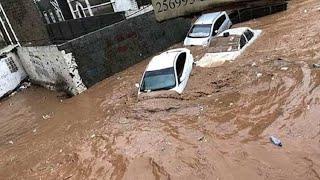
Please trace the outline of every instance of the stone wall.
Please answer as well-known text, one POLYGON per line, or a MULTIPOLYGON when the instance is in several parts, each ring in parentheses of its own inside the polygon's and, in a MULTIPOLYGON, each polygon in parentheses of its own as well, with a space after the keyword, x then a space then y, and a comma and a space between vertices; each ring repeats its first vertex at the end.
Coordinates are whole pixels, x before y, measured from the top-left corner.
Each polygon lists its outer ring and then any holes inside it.
POLYGON ((148 57, 152 56, 176 43, 181 42, 185 37, 191 25, 191 19, 182 18, 172 19, 161 23, 157 22, 153 12, 150 12, 112 25, 91 33, 58 46, 59 50, 64 50, 72 53, 79 68, 79 73, 85 85, 89 87, 102 80, 135 64, 148 57))
POLYGON ((112 24, 119 22, 125 19, 125 17, 124 13, 113 13, 109 14, 106 14, 98 16, 93 16, 85 18, 77 19, 73 19, 56 23, 48 24, 46 26, 52 43, 56 44, 60 44, 73 39, 105 27, 112 24))
POLYGON ((46 29, 41 17, 40 13, 37 9, 33 1, 34 0, 0 0, 6 14, 21 44, 24 45, 31 46, 46 45, 50 44, 49 37, 46 29))

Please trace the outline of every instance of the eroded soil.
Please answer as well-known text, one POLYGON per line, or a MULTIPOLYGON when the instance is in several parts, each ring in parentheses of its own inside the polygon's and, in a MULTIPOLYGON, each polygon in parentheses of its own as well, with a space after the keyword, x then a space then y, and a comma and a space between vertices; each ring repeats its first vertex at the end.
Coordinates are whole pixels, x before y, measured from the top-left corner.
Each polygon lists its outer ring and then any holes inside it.
MULTIPOLYGON (((148 60, 134 66, 125 71, 103 81, 79 96, 69 99, 62 99, 57 93, 34 87, 20 93, 0 104, 0 179, 211 179, 320 179, 320 69, 313 68, 312 64, 320 61, 320 2, 316 0, 294 0, 289 2, 289 7, 287 11, 245 23, 236 25, 264 30, 261 36, 237 61, 214 68, 194 68, 187 87, 183 95, 172 93, 152 93, 138 100, 135 85, 139 80, 148 60), (275 146, 269 142, 269 135, 275 135, 283 141, 283 148, 275 146)), ((192 48, 194 56, 199 59, 205 50, 198 48, 192 48)))

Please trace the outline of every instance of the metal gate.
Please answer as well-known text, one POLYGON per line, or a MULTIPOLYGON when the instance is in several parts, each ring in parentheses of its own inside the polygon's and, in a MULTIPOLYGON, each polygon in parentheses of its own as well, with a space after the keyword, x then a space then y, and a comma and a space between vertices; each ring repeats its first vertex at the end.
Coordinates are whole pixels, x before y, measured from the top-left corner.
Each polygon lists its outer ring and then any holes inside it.
POLYGON ((0 28, 3 35, 4 39, 8 45, 19 45, 20 47, 20 44, 16 35, 14 31, 6 14, 1 3, 0 4, 0 21, 1 25, 0 28))

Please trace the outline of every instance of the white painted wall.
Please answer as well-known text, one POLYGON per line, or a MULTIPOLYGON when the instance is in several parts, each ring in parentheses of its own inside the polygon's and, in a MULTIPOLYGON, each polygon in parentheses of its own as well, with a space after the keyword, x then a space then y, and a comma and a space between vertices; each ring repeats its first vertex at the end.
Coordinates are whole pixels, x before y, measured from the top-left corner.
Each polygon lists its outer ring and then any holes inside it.
POLYGON ((43 46, 39 47, 18 47, 18 54, 25 69, 31 80, 47 88, 54 90, 67 90, 70 94, 76 95, 86 90, 87 89, 78 73, 78 67, 71 53, 66 54, 64 51, 59 51, 56 46, 43 46))
POLYGON ((0 97, 15 89, 21 82, 23 80, 27 77, 26 73, 23 67, 20 63, 20 61, 18 57, 15 53, 9 52, 6 54, 7 58, 1 58, 0 61, 0 97), (13 73, 10 70, 6 62, 6 59, 11 57, 15 64, 18 67, 18 71, 13 73))
POLYGON ((114 9, 115 12, 120 12, 132 10, 138 10, 137 2, 134 0, 117 0, 113 1, 112 5, 114 9))

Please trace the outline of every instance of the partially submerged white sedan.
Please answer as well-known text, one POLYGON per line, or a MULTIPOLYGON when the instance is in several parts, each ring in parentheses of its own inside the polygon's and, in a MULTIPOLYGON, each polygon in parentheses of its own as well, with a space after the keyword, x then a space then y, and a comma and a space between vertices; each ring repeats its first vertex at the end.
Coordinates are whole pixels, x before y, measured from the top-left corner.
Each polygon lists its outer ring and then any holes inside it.
POLYGON ((212 67, 217 66, 222 64, 226 61, 231 61, 235 60, 238 56, 242 54, 244 50, 254 42, 260 35, 262 31, 260 30, 253 30, 247 27, 243 27, 237 28, 227 30, 220 34, 212 40, 209 47, 207 52, 200 60, 196 62, 197 66, 204 67, 212 67))
POLYGON ((194 60, 192 55, 189 50, 184 48, 176 49, 167 51, 159 55, 152 58, 147 67, 143 75, 141 82, 139 86, 139 90, 138 94, 145 93, 153 91, 166 90, 170 90, 175 91, 180 94, 182 93, 186 86, 188 80, 191 73, 194 60))

